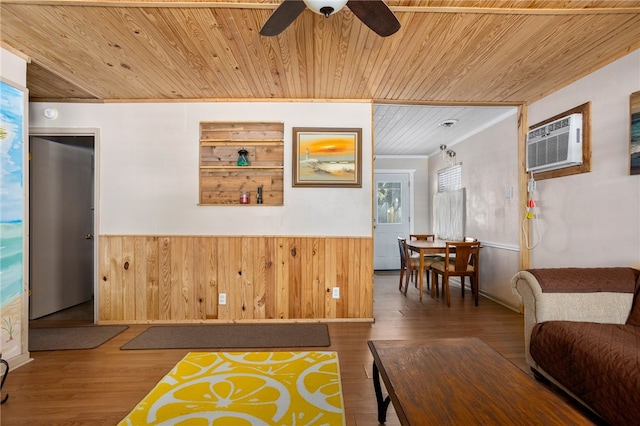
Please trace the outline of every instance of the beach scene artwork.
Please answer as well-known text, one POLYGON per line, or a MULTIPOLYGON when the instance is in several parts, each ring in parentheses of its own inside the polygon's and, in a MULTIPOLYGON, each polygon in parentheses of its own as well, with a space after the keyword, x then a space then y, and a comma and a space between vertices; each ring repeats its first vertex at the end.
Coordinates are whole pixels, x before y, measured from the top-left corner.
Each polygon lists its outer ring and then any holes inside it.
POLYGON ((296 146, 295 150, 294 165, 294 183, 299 185, 334 186, 360 185, 360 134, 360 129, 328 130, 314 129, 304 130, 294 129, 296 146))
POLYGON ((634 175, 636 174, 640 174, 640 92, 636 92, 631 95, 630 101, 631 111, 630 145, 630 174, 634 175))
POLYGON ((23 229, 24 207, 23 173, 25 95, 23 91, 4 82, 0 82, 0 308, 2 320, 0 334, 0 351, 5 360, 21 354, 21 324, 23 305, 22 297, 24 261, 23 250, 23 229))

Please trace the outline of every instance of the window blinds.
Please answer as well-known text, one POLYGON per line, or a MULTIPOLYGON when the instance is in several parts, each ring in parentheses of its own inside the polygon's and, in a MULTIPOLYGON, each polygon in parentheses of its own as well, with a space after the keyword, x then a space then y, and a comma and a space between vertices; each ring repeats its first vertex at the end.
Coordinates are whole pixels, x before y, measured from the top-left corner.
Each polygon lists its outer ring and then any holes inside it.
POLYGON ((463 239, 464 235, 465 205, 465 190, 462 186, 461 177, 461 166, 457 165, 438 172, 438 192, 434 194, 433 207, 433 225, 434 233, 438 238, 448 240, 455 240, 459 241, 463 239))
POLYGON ((438 171, 438 192, 442 192, 456 190, 461 188, 461 165, 457 165, 438 171))

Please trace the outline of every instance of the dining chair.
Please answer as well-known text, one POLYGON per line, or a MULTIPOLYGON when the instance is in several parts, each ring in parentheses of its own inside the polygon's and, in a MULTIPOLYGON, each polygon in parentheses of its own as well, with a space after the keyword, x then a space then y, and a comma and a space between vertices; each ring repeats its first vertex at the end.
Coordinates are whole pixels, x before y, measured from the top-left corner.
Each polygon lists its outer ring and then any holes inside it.
POLYGON ((405 249, 406 239, 402 237, 397 238, 400 258, 400 271, 399 286, 399 290, 402 291, 403 281, 405 274, 409 275, 411 273, 407 269, 407 262, 405 249))
POLYGON ((453 276, 461 277, 461 281, 464 277, 470 277, 472 292, 474 296, 475 305, 478 306, 479 286, 479 257, 480 243, 477 241, 473 242, 446 242, 445 257, 442 261, 431 264, 432 278, 432 298, 434 294, 434 290, 438 284, 438 275, 443 275, 443 288, 446 296, 447 306, 450 306, 450 295, 449 278, 453 276), (455 251, 456 256, 452 258, 451 254, 455 251))
MULTIPOLYGON (((465 278, 463 275, 461 278, 460 276, 461 284, 461 295, 464 299, 465 287, 465 278)), ((464 237, 463 240, 465 242, 476 242, 479 240, 473 237, 464 237)), ((470 262, 471 264, 475 263, 472 255, 470 262)))
POLYGON ((406 244, 406 238, 402 237, 398 237, 398 241, 400 254, 401 264, 399 286, 399 290, 402 291, 403 283, 403 278, 405 282, 404 294, 406 295, 409 283, 411 279, 417 287, 417 277, 419 272, 420 260, 419 255, 412 255, 406 244))

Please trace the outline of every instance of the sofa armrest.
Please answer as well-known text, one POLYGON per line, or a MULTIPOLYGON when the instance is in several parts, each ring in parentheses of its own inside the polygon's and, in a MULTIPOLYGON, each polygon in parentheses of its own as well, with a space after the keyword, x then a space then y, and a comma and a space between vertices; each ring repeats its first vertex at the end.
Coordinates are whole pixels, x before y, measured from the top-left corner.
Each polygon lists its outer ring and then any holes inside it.
POLYGON ((538 367, 529 354, 530 337, 533 328, 537 323, 554 320, 624 324, 628 317, 632 306, 634 294, 625 292, 610 292, 570 293, 557 292, 549 293, 543 291, 535 276, 529 272, 524 270, 516 273, 511 282, 513 293, 520 301, 524 309, 524 323, 525 355, 527 363, 534 368, 538 367))

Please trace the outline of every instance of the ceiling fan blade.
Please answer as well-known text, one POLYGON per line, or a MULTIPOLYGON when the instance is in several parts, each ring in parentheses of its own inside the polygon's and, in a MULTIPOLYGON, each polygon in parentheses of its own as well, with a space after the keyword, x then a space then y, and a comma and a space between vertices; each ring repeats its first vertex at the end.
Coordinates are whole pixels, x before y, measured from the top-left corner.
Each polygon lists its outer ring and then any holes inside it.
POLYGON ((379 35, 383 37, 389 36, 400 30, 400 23, 394 13, 388 7, 383 0, 348 0, 347 6, 362 22, 379 35))
POLYGON ((306 4, 301 0, 284 0, 271 15, 260 30, 260 34, 264 36, 275 36, 279 34, 287 28, 306 8, 306 4))

